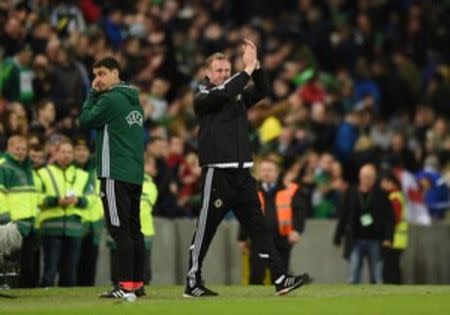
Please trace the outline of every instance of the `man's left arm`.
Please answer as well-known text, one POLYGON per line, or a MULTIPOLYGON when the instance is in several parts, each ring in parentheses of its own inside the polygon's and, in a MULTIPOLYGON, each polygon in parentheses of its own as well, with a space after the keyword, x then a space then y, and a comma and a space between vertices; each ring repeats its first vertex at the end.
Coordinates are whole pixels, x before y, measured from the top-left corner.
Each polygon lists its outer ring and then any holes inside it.
POLYGON ((242 98, 245 104, 246 108, 250 108, 253 106, 269 94, 269 86, 265 71, 260 68, 252 72, 252 77, 254 85, 249 87, 244 90, 242 94, 242 98))

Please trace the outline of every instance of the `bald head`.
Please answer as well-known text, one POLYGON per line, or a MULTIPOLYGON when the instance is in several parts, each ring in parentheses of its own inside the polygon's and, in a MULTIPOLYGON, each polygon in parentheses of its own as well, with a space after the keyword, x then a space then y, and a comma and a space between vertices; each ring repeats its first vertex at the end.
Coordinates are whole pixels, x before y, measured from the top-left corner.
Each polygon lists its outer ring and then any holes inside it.
POLYGON ((376 179, 376 169, 374 165, 372 164, 366 164, 361 167, 359 173, 360 189, 363 191, 367 191, 371 189, 375 183, 376 179))

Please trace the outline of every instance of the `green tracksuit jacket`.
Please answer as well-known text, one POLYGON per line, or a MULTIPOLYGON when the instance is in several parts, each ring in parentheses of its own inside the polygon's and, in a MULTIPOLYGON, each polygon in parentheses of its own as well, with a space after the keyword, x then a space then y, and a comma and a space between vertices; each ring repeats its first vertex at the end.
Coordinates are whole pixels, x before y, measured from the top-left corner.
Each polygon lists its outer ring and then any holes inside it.
POLYGON ((80 126, 87 129, 92 128, 96 129, 97 133, 96 143, 97 173, 99 178, 109 178, 126 182, 142 185, 144 169, 143 165, 144 145, 143 111, 139 101, 137 89, 121 83, 112 87, 105 92, 99 93, 92 89, 89 94, 82 108, 79 120, 80 126))

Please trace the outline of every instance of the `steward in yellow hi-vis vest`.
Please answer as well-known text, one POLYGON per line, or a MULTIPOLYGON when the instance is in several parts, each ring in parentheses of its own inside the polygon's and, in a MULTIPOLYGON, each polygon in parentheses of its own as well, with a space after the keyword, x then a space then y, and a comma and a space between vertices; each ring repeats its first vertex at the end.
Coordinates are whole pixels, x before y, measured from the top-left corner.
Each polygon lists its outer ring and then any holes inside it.
POLYGON ((381 187, 389 193, 389 199, 392 205, 394 211, 395 223, 395 227, 393 241, 391 247, 383 249, 383 282, 393 284, 402 284, 402 275, 400 263, 400 259, 401 255, 406 248, 408 243, 408 225, 407 218, 408 214, 406 200, 401 188, 401 184, 395 175, 390 173, 382 176, 381 183, 380 181, 381 187))
POLYGON ((36 187, 31 160, 27 157, 28 149, 27 139, 22 136, 13 136, 8 139, 7 153, 2 158, 0 162, 0 225, 11 220, 15 223, 23 238, 22 246, 20 256, 20 268, 19 287, 28 288, 37 286, 35 267, 35 245, 37 242, 37 235, 35 227, 36 218, 38 211, 39 195, 36 187))
POLYGON ((95 282, 100 241, 104 228, 104 222, 103 207, 100 195, 100 182, 97 178, 95 163, 95 158, 91 156, 88 144, 88 139, 82 136, 76 136, 74 142, 74 157, 75 165, 89 173, 89 180, 91 185, 94 189, 94 193, 90 195, 89 204, 85 212, 83 211, 84 234, 82 239, 81 252, 78 271, 78 280, 77 284, 80 286, 94 286, 95 282))
MULTIPOLYGON (((260 163, 260 174, 261 180, 258 186, 258 195, 263 212, 270 231, 272 233, 275 246, 280 254, 282 262, 287 270, 288 269, 290 260, 290 255, 292 247, 299 239, 304 230, 304 217, 307 199, 301 193, 297 184, 293 183, 286 186, 278 181, 279 175, 278 165, 273 161, 269 160, 265 160, 260 163)), ((249 250, 249 263, 250 269, 246 277, 250 284, 263 284, 266 277, 264 261, 259 257, 257 252, 250 243, 249 250)), ((248 236, 245 230, 241 227, 239 235, 240 246, 243 251, 247 250, 248 236)), ((246 278, 242 282, 247 283, 246 278)))
POLYGON ((44 273, 42 281, 42 286, 48 287, 53 285, 57 273, 59 273, 59 286, 74 286, 77 282, 77 273, 80 254, 81 241, 84 231, 83 216, 89 205, 89 200, 93 190, 88 173, 72 164, 74 155, 73 145, 70 141, 65 139, 58 144, 55 153, 55 163, 41 168, 38 172, 42 182, 42 191, 44 196, 39 217, 39 221, 44 253, 44 273))

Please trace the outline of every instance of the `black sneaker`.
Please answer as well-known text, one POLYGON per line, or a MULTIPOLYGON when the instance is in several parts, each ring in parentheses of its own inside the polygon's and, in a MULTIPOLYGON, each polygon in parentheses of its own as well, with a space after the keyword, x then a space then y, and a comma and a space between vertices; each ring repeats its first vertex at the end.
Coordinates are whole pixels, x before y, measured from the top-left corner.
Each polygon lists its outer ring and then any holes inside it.
POLYGON ((276 295, 280 296, 283 295, 287 294, 292 291, 304 285, 308 284, 312 282, 312 278, 306 273, 298 276, 288 276, 290 275, 285 276, 285 277, 280 284, 276 284, 276 295))
POLYGON ((146 296, 146 294, 144 286, 141 287, 137 289, 136 289, 134 293, 135 293, 136 297, 141 297, 146 296))
POLYGON ((134 302, 136 299, 136 294, 133 292, 127 291, 120 288, 114 288, 114 289, 102 293, 98 295, 99 298, 103 298, 120 299, 130 302, 134 302))
POLYGON ((193 287, 186 286, 185 293, 184 291, 183 297, 187 298, 191 298, 206 297, 218 296, 218 293, 215 292, 207 288, 204 285, 200 284, 202 285, 197 285, 193 287))

